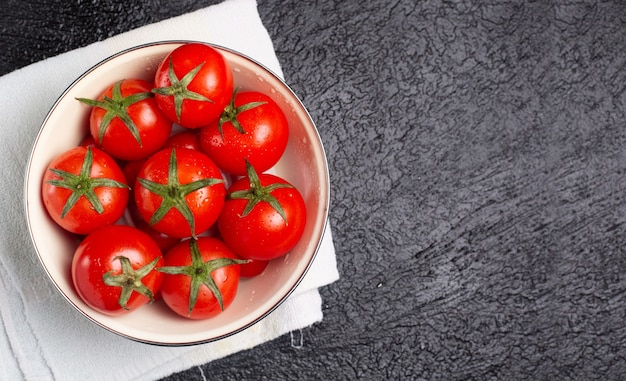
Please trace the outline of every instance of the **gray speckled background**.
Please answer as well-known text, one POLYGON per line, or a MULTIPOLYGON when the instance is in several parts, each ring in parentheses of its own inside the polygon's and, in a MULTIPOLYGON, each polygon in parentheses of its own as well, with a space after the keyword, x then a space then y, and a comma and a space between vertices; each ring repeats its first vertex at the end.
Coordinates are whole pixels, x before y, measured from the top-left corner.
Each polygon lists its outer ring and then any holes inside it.
MULTIPOLYGON (((327 151, 332 181, 331 217, 341 279, 322 290, 325 318, 320 324, 247 351, 168 377, 167 381, 186 380, 386 379, 471 380, 620 379, 626 372, 626 215, 626 38, 626 3, 619 1, 363 1, 259 1, 259 12, 273 40, 288 83, 301 97, 317 123, 327 151)), ((215 3, 210 1, 108 1, 55 5, 26 0, 4 7, 0 19, 1 73, 131 28, 215 3), (123 7, 138 10, 119 18, 123 7)))

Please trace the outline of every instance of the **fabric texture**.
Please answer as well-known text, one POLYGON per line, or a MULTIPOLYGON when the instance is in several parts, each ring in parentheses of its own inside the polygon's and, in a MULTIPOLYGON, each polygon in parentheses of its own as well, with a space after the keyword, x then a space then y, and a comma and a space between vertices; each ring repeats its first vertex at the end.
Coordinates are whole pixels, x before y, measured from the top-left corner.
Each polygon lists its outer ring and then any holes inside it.
POLYGON ((255 0, 228 0, 223 3, 143 27, 31 65, 1 77, 0 87, 12 90, 0 93, 0 105, 4 116, 0 123, 0 159, 4 164, 0 169, 4 181, 0 183, 0 189, 5 196, 1 200, 2 243, 0 251, 0 356, 3 360, 0 375, 1 380, 93 379, 106 378, 118 380, 147 380, 156 379, 257 345, 289 332, 303 328, 322 320, 322 303, 318 288, 339 279, 331 230, 327 228, 321 248, 311 268, 295 292, 276 310, 256 325, 231 337, 212 343, 187 347, 162 347, 139 343, 118 336, 90 322, 79 313, 58 293, 40 265, 30 240, 24 213, 23 189, 25 169, 32 144, 47 112, 65 88, 88 68, 116 52, 145 43, 163 40, 198 40, 210 42, 239 51, 259 61, 281 77, 282 72, 270 38, 259 17, 255 0), (246 28, 236 27, 244 23, 246 28))

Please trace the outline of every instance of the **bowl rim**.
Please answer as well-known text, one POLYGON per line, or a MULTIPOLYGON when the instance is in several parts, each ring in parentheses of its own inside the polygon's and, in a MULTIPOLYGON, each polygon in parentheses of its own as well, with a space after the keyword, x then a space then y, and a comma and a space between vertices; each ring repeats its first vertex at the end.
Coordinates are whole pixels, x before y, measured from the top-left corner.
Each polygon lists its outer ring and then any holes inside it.
POLYGON ((327 155, 319 131, 315 122, 300 98, 282 77, 257 60, 236 50, 222 45, 199 40, 175 39, 173 40, 161 40, 144 43, 123 49, 99 61, 87 69, 69 84, 55 100, 40 124, 28 157, 23 184, 23 206, 30 239, 38 259, 39 264, 43 267, 48 279, 62 296, 73 308, 90 321, 110 332, 134 341, 158 346, 175 347, 195 345, 218 341, 236 334, 249 328, 264 319, 286 301, 298 287, 309 271, 321 247, 328 225, 330 201, 330 176, 327 155), (194 341, 176 342, 162 342, 134 336, 119 331, 101 322, 89 315, 73 302, 55 280, 45 263, 36 241, 29 211, 28 185, 32 176, 32 166, 33 158, 44 128, 56 108, 76 84, 106 63, 129 52, 160 45, 179 45, 188 43, 201 43, 232 54, 249 61, 267 72, 270 76, 275 78, 288 92, 294 101, 303 112, 313 128, 313 133, 321 150, 321 154, 325 186, 324 192, 327 196, 324 201, 321 228, 318 237, 314 237, 317 241, 306 266, 291 288, 285 294, 266 310, 249 322, 237 328, 223 334, 212 337, 204 337, 194 341))

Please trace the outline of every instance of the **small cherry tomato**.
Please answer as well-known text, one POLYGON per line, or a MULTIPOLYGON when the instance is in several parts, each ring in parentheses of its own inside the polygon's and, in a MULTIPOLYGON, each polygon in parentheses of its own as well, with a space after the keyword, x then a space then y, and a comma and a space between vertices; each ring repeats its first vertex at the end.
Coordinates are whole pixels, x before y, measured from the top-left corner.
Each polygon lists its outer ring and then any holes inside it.
POLYGON ((180 46, 167 55, 157 68, 154 83, 155 87, 152 91, 156 94, 155 98, 162 111, 174 122, 185 128, 198 128, 208 124, 219 117, 224 108, 228 103, 234 87, 232 71, 228 63, 219 51, 209 45, 198 43, 188 43, 180 46))
POLYGON ((261 274, 265 270, 269 264, 269 260, 249 260, 249 262, 240 265, 241 269, 240 270, 240 276, 243 278, 251 278, 261 274))
POLYGON ((144 220, 150 224, 155 230, 173 237, 182 238, 194 236, 210 228, 215 222, 224 204, 225 192, 225 185, 220 171, 213 161, 200 151, 173 148, 161 150, 149 158, 138 173, 134 189, 134 199, 139 212, 144 220))
POLYGON ((109 315, 120 315, 128 313, 154 300, 154 296, 158 290, 164 277, 162 273, 155 270, 156 266, 162 266, 164 262, 160 251, 155 242, 144 233, 134 228, 123 225, 111 225, 97 230, 86 236, 76 249, 72 262, 71 271, 73 283, 78 294, 85 303, 96 310, 109 315))
POLYGON ((122 170, 127 180, 127 184, 134 184, 140 169, 145 163, 146 159, 140 159, 142 160, 129 161, 122 165, 122 170))
POLYGON ((302 236, 306 221, 306 206, 300 192, 292 185, 280 177, 266 173, 258 175, 252 166, 248 162, 248 176, 235 181, 229 188, 227 192, 227 199, 218 220, 218 229, 224 241, 236 254, 245 259, 260 260, 269 260, 286 254, 295 246, 302 236))
POLYGON ((180 148, 191 149, 200 151, 201 149, 199 135, 197 130, 191 130, 179 132, 171 136, 165 143, 164 148, 180 148))
POLYGON ((182 316, 192 319, 206 319, 217 315, 227 308, 232 302, 236 295, 239 283, 241 261, 221 240, 211 237, 200 237, 196 240, 192 238, 181 242, 166 253, 164 266, 157 269, 165 274, 161 289, 161 295, 163 300, 173 311, 182 316))
POLYGON ((153 228, 139 216, 135 216, 136 212, 131 214, 136 228, 144 232, 150 236, 155 242, 162 252, 166 252, 181 241, 181 238, 173 237, 158 231, 153 228))
POLYGON ((64 229, 77 234, 87 234, 103 226, 114 224, 121 218, 126 208, 129 197, 129 189, 124 174, 114 159, 101 150, 91 147, 78 146, 65 152, 53 160, 49 165, 44 175, 42 185, 42 198, 47 211, 54 221, 64 229))
POLYGON ((160 149, 168 138, 172 128, 172 123, 160 110, 151 92, 152 84, 146 81, 137 79, 126 79, 117 82, 105 90, 97 100, 78 98, 82 103, 92 106, 90 117, 90 128, 91 134, 98 146, 115 158, 126 160, 136 160, 145 158, 160 149))
POLYGON ((90 134, 84 138, 80 143, 79 145, 82 146, 87 147, 89 146, 99 148, 99 147, 95 140, 91 134, 90 134))
POLYGON ((247 173, 246 160, 252 164, 257 172, 265 172, 278 162, 284 152, 287 145, 289 134, 288 122, 280 107, 268 96, 259 92, 248 91, 233 94, 231 102, 224 110, 220 119, 201 129, 200 134, 201 149, 209 155, 221 169, 228 173, 239 176, 243 176, 247 173))
MULTIPOLYGON (((148 234, 158 245, 162 252, 166 252, 168 250, 180 241, 180 238, 172 237, 153 229, 142 217, 139 212, 135 203, 134 196, 129 198, 127 210, 133 225, 140 230, 148 234)), ((125 164, 122 169, 127 179, 129 184, 135 184, 137 175, 144 164, 146 160, 142 160, 132 161, 125 164)))

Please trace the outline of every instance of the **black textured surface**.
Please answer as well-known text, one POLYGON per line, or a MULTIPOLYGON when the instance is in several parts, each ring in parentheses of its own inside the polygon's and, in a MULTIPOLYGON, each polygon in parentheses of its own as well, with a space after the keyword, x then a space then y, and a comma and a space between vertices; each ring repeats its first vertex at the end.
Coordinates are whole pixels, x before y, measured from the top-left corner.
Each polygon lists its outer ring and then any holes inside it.
MULTIPOLYGON (((293 337, 289 336, 170 377, 166 380, 407 379, 474 380, 621 379, 626 372, 626 265, 625 206, 626 166, 626 3, 619 1, 454 2, 376 1, 259 1, 259 12, 271 35, 287 81, 302 98, 317 123, 327 151, 332 180, 331 215, 341 280, 323 289, 325 320, 293 337)), ((33 0, 24 0, 3 8, 0 21, 1 73, 149 22, 209 5, 208 1, 129 1, 73 2, 45 5, 33 0)))

